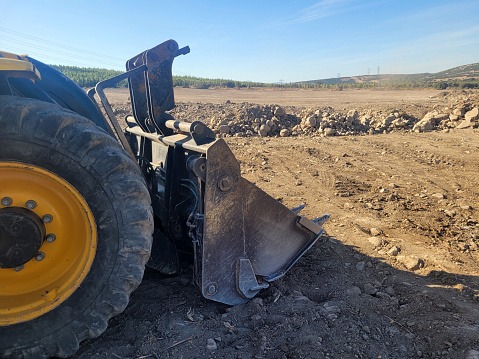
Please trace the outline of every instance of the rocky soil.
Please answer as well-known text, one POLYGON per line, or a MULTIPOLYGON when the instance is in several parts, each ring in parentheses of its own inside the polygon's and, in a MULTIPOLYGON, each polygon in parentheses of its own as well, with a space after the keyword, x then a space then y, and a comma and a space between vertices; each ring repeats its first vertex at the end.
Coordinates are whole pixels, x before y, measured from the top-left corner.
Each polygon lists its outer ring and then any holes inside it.
POLYGON ((442 107, 438 105, 434 106, 432 110, 424 114, 424 108, 409 109, 405 107, 379 109, 375 108, 352 109, 346 112, 339 111, 331 107, 308 108, 286 107, 275 105, 258 105, 247 103, 232 103, 228 101, 218 105, 198 103, 180 103, 174 111, 176 119, 184 121, 199 120, 207 123, 219 134, 237 137, 249 137, 257 135, 264 137, 271 137, 278 136, 285 137, 303 135, 313 136, 356 135, 386 133, 398 131, 408 131, 423 132, 435 130, 447 130, 453 128, 460 128, 477 127, 479 118, 479 95, 473 91, 463 91, 455 93, 444 93, 437 94, 449 100, 450 105, 442 107))
MULTIPOLYGON (((173 114, 180 120, 199 120, 210 123, 219 136, 224 137, 241 163, 243 176, 289 207, 306 204, 303 214, 312 218, 328 213, 332 215, 322 239, 286 275, 245 305, 231 307, 205 300, 191 283, 192 272, 187 266, 179 277, 167 278, 147 270, 143 283, 133 294, 125 312, 111 320, 108 330, 99 338, 84 343, 75 358, 448 358, 479 358, 479 135, 478 122, 479 94, 475 92, 436 92, 442 103, 418 106, 400 102, 393 105, 369 107, 358 103, 345 110, 326 107, 313 108, 231 102, 226 100, 219 104, 199 103, 179 103, 173 114)), ((126 104, 115 107, 120 116, 125 112, 126 104)))

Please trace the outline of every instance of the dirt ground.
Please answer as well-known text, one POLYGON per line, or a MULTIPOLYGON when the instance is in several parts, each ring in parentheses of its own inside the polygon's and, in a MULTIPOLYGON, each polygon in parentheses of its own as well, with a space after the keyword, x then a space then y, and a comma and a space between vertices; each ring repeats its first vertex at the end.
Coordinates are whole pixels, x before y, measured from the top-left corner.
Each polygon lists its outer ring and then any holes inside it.
MULTIPOLYGON (((378 358, 479 358, 479 129, 466 128, 423 133, 403 132, 358 136, 308 137, 230 137, 226 139, 241 164, 243 176, 289 207, 307 204, 302 214, 312 218, 331 213, 323 238, 283 278, 275 282, 247 304, 231 307, 206 300, 191 283, 192 274, 188 269, 178 277, 166 278, 148 269, 143 282, 133 294, 125 312, 111 320, 107 331, 99 338, 83 343, 75 358, 378 358)), ((435 90, 274 91, 203 90, 179 89, 176 101, 221 103, 227 100, 262 104, 271 103, 287 106, 328 106, 350 109, 364 106, 416 108, 418 114, 448 103, 448 97, 435 90)), ((121 90, 114 90, 113 104, 125 102, 128 94, 121 90)))
MULTIPOLYGON (((329 106, 338 109, 362 108, 368 106, 411 106, 419 108, 426 106, 432 106, 445 103, 441 94, 446 93, 432 89, 398 90, 381 88, 373 89, 347 89, 339 91, 316 89, 198 89, 176 87, 175 92, 175 102, 193 102, 219 104, 228 100, 235 103, 246 102, 258 104, 278 104, 282 106, 295 106, 316 107, 329 106)), ((107 89, 106 94, 113 105, 126 104, 129 94, 127 89, 107 89)))

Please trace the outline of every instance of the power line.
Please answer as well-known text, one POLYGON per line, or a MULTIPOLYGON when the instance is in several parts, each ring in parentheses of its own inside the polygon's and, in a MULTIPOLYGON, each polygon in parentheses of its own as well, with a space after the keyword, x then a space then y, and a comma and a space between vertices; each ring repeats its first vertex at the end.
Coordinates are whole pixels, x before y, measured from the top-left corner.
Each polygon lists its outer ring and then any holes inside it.
MULTIPOLYGON (((49 55, 44 54, 40 52, 32 51, 28 51, 28 55, 34 58, 43 60, 42 61, 43 62, 47 62, 43 59, 47 59, 61 62, 65 63, 65 59, 49 55)), ((23 54, 22 51, 17 48, 16 48, 0 43, 0 45, 1 49, 10 52, 19 54, 23 54)), ((72 60, 68 60, 68 64, 72 66, 85 67, 92 67, 91 64, 86 63, 84 62, 80 62, 72 60)))
POLYGON ((48 53, 52 53, 76 59, 86 60, 92 62, 100 63, 104 65, 111 65, 119 67, 125 65, 118 62, 108 62, 93 58, 86 57, 77 55, 62 51, 52 49, 42 46, 22 41, 6 38, 0 35, 0 40, 2 40, 13 43, 16 45, 20 44, 28 47, 29 48, 35 48, 44 51, 48 53))
POLYGON ((0 27, 0 31, 1 31, 32 40, 46 44, 55 46, 77 52, 87 54, 93 55, 99 57, 108 58, 113 60, 124 61, 124 59, 119 58, 108 55, 98 53, 66 45, 39 38, 37 37, 25 34, 15 31, 2 27, 0 27))

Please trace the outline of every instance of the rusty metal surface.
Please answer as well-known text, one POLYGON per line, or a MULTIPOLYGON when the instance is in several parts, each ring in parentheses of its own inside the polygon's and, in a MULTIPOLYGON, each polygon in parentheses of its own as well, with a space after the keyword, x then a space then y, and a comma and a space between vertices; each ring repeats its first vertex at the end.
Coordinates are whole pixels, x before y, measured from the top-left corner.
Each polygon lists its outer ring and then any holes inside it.
POLYGON ((201 289, 203 294, 206 298, 232 305, 246 301, 237 294, 236 283, 236 260, 245 257, 245 248, 242 197, 240 167, 224 140, 219 140, 207 150, 207 161, 208 165, 205 188, 205 216, 202 259, 202 274, 201 289), (227 179, 231 185, 220 190, 221 180, 227 179))
POLYGON ((242 178, 244 215, 246 246, 246 252, 252 263, 255 273, 269 280, 273 280, 283 276, 295 261, 314 243, 321 232, 321 228, 308 219, 299 216, 247 180, 242 178), (308 227, 300 224, 302 220, 312 224, 308 227))
POLYGON ((320 237, 322 230, 320 226, 306 218, 299 216, 255 186, 241 177, 239 164, 231 151, 223 140, 219 140, 207 150, 207 172, 206 176, 204 233, 202 245, 202 293, 206 298, 232 305, 245 302, 265 286, 264 281, 272 281, 284 275, 291 267, 320 237), (250 275, 252 269, 256 278, 250 275), (252 266, 250 271, 248 262, 252 266))

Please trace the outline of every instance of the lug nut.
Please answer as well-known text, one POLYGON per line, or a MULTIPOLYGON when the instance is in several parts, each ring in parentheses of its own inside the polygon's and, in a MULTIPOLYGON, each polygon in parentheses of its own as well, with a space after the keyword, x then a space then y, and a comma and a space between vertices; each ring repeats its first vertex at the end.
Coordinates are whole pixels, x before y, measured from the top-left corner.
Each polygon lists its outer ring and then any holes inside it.
POLYGON ((51 223, 53 220, 53 216, 49 214, 45 214, 42 218, 43 222, 46 223, 51 223))
POLYGON ((55 241, 56 239, 56 235, 52 233, 48 234, 46 237, 46 241, 49 243, 51 243, 55 241))
POLYGON ((3 199, 2 197, 1 204, 4 206, 11 206, 13 202, 13 200, 9 197, 4 197, 3 199))
POLYGON ((26 208, 32 210, 37 206, 37 203, 33 200, 28 200, 26 203, 26 208))
POLYGON ((45 253, 41 252, 39 252, 35 255, 35 259, 38 261, 42 261, 45 257, 45 253))
POLYGON ((21 271, 24 267, 24 265, 21 265, 13 268, 15 272, 17 272, 21 271))

